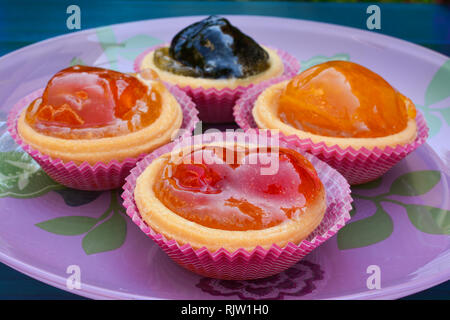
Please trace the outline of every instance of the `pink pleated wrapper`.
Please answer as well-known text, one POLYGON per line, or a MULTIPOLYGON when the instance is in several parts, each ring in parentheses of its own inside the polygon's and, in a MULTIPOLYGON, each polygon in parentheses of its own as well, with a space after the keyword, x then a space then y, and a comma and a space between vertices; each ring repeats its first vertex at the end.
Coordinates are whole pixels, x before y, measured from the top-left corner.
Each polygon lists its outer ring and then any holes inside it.
MULTIPOLYGON (((188 244, 180 245, 174 239, 169 239, 150 228, 142 218, 134 201, 134 191, 138 177, 154 159, 175 149, 177 145, 175 142, 157 149, 138 163, 126 179, 122 196, 127 214, 142 231, 153 240, 176 262, 188 270, 207 277, 238 280, 264 278, 281 272, 296 263, 317 247, 334 235, 349 220, 352 200, 348 183, 338 172, 312 155, 302 152, 299 148, 290 146, 286 142, 280 141, 280 147, 287 147, 299 151, 309 159, 316 169, 326 191, 327 210, 321 223, 308 237, 300 243, 288 243, 283 249, 274 244, 268 250, 258 246, 250 252, 242 248, 230 253, 224 248, 214 252, 209 251, 206 247, 195 249, 188 244)), ((255 134, 239 132, 231 134, 235 142, 247 138, 250 143, 256 143, 260 134, 255 134)), ((226 140, 230 143, 230 132, 225 138, 225 133, 221 133, 221 140, 217 140, 219 134, 215 133, 215 142, 226 140)), ((194 136, 188 141, 192 143, 194 136)), ((207 134, 201 136, 208 138, 207 134)))
MULTIPOLYGON (((234 89, 226 88, 220 90, 213 88, 205 89, 200 87, 198 88, 192 88, 189 86, 183 87, 177 86, 187 93, 194 101, 199 112, 199 119, 208 123, 228 123, 234 121, 233 112, 233 107, 237 99, 247 90, 255 85, 251 84, 247 86, 239 86, 234 89)), ((276 78, 284 79, 293 77, 300 70, 300 65, 297 59, 286 52, 275 48, 275 50, 282 60, 284 65, 284 71, 282 75, 276 78)), ((136 59, 134 65, 135 72, 140 72, 143 58, 151 52, 163 46, 168 46, 168 44, 163 44, 161 45, 153 46, 139 55, 136 59)))
MULTIPOLYGON (((415 140, 410 143, 393 147, 366 149, 368 148, 355 149, 351 147, 346 148, 342 148, 336 145, 332 146, 328 146, 323 142, 315 143, 310 139, 302 139, 295 135, 285 136, 280 131, 280 136, 282 140, 286 141, 291 145, 297 146, 302 150, 309 152, 339 171, 347 180, 352 185, 363 184, 379 178, 397 163, 425 142, 428 136, 428 128, 425 119, 421 113, 417 110, 416 120, 418 132, 415 140)), ((246 92, 235 104, 233 113, 236 123, 243 129, 258 128, 253 118, 252 111, 255 102, 260 93, 270 86, 284 80, 281 79, 274 79, 265 83, 255 86, 246 92)))
MULTIPOLYGON (((41 97, 44 89, 39 89, 26 96, 16 103, 9 114, 7 123, 9 132, 15 142, 23 148, 42 168, 51 178, 61 184, 71 188, 85 190, 105 190, 114 189, 122 186, 125 178, 138 161, 142 159, 146 154, 141 155, 135 158, 128 158, 122 161, 113 160, 107 164, 99 162, 94 165, 85 162, 81 164, 76 164, 72 161, 65 163, 60 159, 52 158, 31 147, 22 140, 17 131, 17 122, 22 110, 37 98, 41 97)), ((183 111, 183 120, 181 128, 186 130, 182 134, 182 136, 190 136, 198 120, 198 112, 189 96, 175 86, 167 86, 170 91, 178 101, 183 111)))

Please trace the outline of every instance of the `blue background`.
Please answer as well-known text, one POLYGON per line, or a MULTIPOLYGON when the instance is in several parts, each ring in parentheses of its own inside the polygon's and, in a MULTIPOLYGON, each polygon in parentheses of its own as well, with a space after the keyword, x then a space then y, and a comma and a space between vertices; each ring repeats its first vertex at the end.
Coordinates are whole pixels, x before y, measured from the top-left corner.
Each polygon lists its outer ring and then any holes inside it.
MULTIPOLYGON (((312 20, 366 29, 366 9, 369 3, 306 3, 290 1, 132 1, 123 0, 105 1, 64 1, 0 0, 0 56, 32 43, 70 32, 66 27, 66 10, 69 5, 76 4, 81 7, 81 27, 84 29, 125 22, 155 18, 194 15, 229 14, 264 15, 312 20)), ((378 4, 381 9, 381 30, 374 31, 410 41, 450 56, 450 6, 423 4, 378 4)), ((0 299, 81 299, 80 297, 47 285, 26 276, 0 263, 0 299)), ((427 290, 405 298, 406 299, 450 299, 450 281, 447 282, 427 290)))

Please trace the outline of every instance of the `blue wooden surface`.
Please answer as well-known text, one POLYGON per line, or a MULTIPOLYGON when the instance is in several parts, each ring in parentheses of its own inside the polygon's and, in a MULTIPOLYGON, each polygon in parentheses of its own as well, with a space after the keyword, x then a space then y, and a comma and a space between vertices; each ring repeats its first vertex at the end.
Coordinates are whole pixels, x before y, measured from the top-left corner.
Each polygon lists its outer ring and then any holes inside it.
MULTIPOLYGON (((66 28, 66 7, 72 4, 80 5, 82 20, 81 25, 83 29, 130 21, 164 17, 195 15, 228 14, 266 15, 312 20, 338 24, 362 29, 366 28, 366 13, 367 3, 352 4, 332 3, 306 3, 275 1, 140 1, 117 0, 113 1, 68 1, 0 0, 0 56, 24 46, 52 37, 72 32, 66 28)), ((407 40, 450 56, 450 6, 406 4, 377 4, 381 7, 382 29, 378 32, 407 40)), ((80 299, 80 297, 52 287, 30 278, 0 263, 0 299, 80 299)), ((450 299, 450 280, 435 287, 405 298, 407 299, 450 299)))

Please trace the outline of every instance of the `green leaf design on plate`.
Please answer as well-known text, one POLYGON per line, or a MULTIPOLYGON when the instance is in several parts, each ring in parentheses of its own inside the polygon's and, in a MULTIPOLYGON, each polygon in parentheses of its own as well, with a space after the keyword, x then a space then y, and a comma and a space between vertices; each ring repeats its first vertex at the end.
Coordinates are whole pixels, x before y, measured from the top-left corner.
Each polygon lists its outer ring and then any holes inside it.
POLYGON ((404 206, 407 211, 408 217, 415 227, 423 232, 431 234, 450 234, 450 211, 439 208, 429 206, 421 205, 405 204, 404 206))
POLYGON ((428 106, 435 103, 440 101, 450 96, 450 58, 442 65, 434 75, 427 88, 425 96, 425 104, 428 106))
POLYGON ((115 35, 111 27, 104 27, 96 29, 96 33, 100 44, 109 62, 112 69, 117 69, 117 58, 119 46, 116 41, 115 35))
POLYGON ((431 137, 437 134, 440 130, 442 126, 442 122, 440 118, 431 112, 430 109, 422 107, 418 107, 421 108, 425 117, 427 124, 429 128, 429 136, 431 137))
POLYGON ((97 36, 100 44, 104 52, 107 57, 110 64, 111 68, 117 70, 118 66, 117 64, 118 60, 118 56, 121 55, 125 58, 129 60, 133 60, 142 52, 147 48, 162 42, 161 40, 147 35, 142 34, 134 36, 128 39, 121 43, 117 42, 113 29, 110 27, 105 27, 96 29, 97 36))
POLYGON ((424 194, 431 190, 441 179, 441 174, 439 171, 429 170, 425 170, 423 171, 415 171, 404 174, 398 177, 392 184, 389 192, 391 195, 412 196, 416 196, 424 194))
POLYGON ((380 186, 382 182, 382 178, 381 177, 367 183, 353 186, 352 185, 352 189, 361 190, 375 189, 376 188, 380 186))
POLYGON ((123 50, 120 51, 120 54, 124 57, 129 60, 135 60, 140 53, 141 53, 147 48, 151 47, 160 43, 162 43, 162 41, 158 39, 145 35, 140 34, 126 40, 123 44, 124 45, 123 50))
POLYGON ((124 218, 119 211, 115 210, 113 215, 107 220, 97 227, 92 230, 83 238, 82 245, 84 250, 88 255, 102 252, 114 250, 122 246, 125 240, 127 228, 126 227, 126 222, 124 218))
POLYGON ((301 61, 301 68, 300 72, 301 72, 310 68, 311 67, 324 62, 328 61, 341 60, 347 61, 351 60, 349 54, 345 53, 340 53, 330 57, 319 55, 313 57, 307 60, 303 61, 301 61))
POLYGON ((377 204, 377 209, 375 214, 367 218, 352 222, 346 225, 338 232, 337 237, 338 249, 343 250, 364 247, 377 243, 386 239, 393 233, 393 223, 391 218, 379 204, 377 204))
POLYGON ((23 152, 11 151, 9 152, 0 152, 0 197, 31 198, 40 196, 52 190, 64 189, 64 187, 51 179, 29 155, 23 152))
POLYGON ((89 231, 99 221, 96 219, 91 217, 81 216, 64 216, 38 223, 36 226, 46 231, 56 234, 61 235, 65 235, 70 236, 83 234, 89 231))
MULTIPOLYGON (((38 223, 35 225, 43 230, 60 235, 72 236, 85 234, 82 242, 82 246, 87 255, 91 254, 114 250, 122 246, 125 240, 127 231, 127 224, 122 214, 125 210, 119 203, 117 199, 117 190, 110 191, 111 197, 109 207, 103 212, 99 218, 83 216, 68 216, 60 217, 38 223)), ((78 200, 75 204, 79 205, 78 200)))
MULTIPOLYGON (((425 170, 421 171, 414 171, 401 175, 394 180, 390 187, 390 192, 379 195, 369 196, 353 194, 353 197, 374 202, 377 208, 376 213, 371 217, 348 224, 341 229, 338 234, 338 245, 340 249, 357 248, 376 243, 388 237, 393 230, 392 221, 388 215, 379 203, 388 202, 404 207, 412 224, 419 230, 426 233, 440 235, 446 235, 450 234, 450 211, 443 209, 425 205, 418 205, 410 204, 394 199, 387 198, 387 196, 396 195, 413 197, 422 195, 428 192, 440 182, 441 176, 441 172, 434 170, 425 170)), ((379 185, 379 182, 373 182, 363 186, 363 188, 371 188, 379 185)), ((352 189, 358 189, 354 187, 352 189)))

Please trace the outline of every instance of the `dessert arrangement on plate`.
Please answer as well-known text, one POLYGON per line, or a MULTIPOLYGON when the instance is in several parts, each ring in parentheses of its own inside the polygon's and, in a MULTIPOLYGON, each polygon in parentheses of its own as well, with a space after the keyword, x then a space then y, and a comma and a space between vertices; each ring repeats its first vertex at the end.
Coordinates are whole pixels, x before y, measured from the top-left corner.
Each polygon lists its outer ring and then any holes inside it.
POLYGON ((8 129, 14 139, 42 168, 50 177, 62 185, 81 190, 107 190, 123 187, 123 204, 129 217, 174 260, 182 266, 201 275, 223 279, 253 279, 271 276, 287 269, 336 233, 350 218, 351 202, 350 185, 366 183, 379 177, 426 141, 428 130, 424 119, 411 100, 398 91, 378 74, 356 63, 345 61, 332 61, 316 65, 300 73, 300 63, 290 54, 269 44, 260 44, 223 18, 212 16, 185 27, 175 35, 170 43, 144 49, 134 62, 135 70, 114 71, 93 66, 76 65, 62 70, 53 75, 45 87, 29 94, 16 103, 8 118, 8 129), (199 120, 211 123, 236 122, 245 132, 191 135, 199 120))

